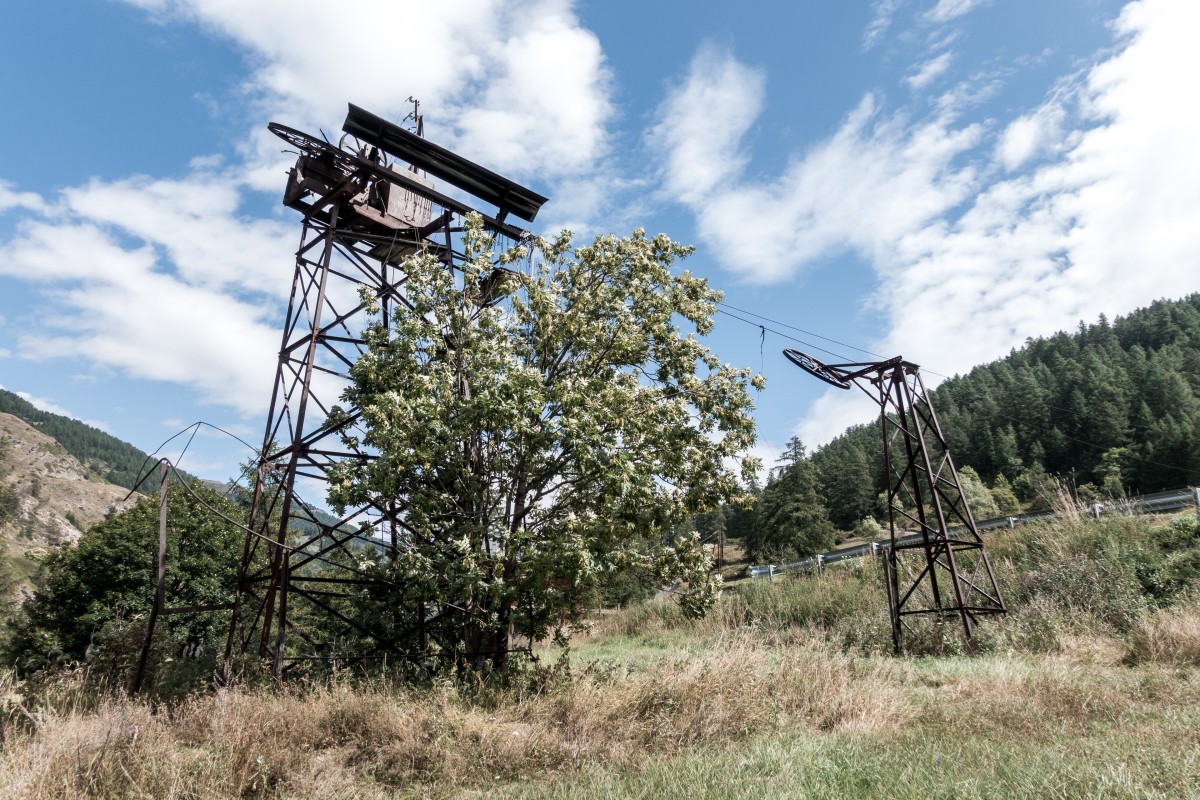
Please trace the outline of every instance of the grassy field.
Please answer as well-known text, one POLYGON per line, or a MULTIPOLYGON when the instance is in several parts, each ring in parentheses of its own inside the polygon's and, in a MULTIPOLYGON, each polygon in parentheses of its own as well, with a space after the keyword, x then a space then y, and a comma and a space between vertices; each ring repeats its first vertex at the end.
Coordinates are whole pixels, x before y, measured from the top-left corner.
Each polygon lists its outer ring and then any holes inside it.
POLYGON ((1013 612, 985 622, 971 647, 934 625, 913 639, 914 655, 893 657, 877 567, 829 569, 824 576, 733 586, 708 619, 686 620, 668 603, 650 603, 598 618, 565 656, 547 649, 542 668, 504 688, 450 681, 414 689, 381 679, 208 692, 159 706, 98 692, 78 672, 41 682, 0 686, 5 720, 0 792, 4 797, 289 798, 489 797, 519 798, 1122 797, 1200 797, 1200 596, 1196 592, 1200 532, 1194 522, 1121 518, 1098 522, 1072 521, 1003 533, 987 542, 1013 612))

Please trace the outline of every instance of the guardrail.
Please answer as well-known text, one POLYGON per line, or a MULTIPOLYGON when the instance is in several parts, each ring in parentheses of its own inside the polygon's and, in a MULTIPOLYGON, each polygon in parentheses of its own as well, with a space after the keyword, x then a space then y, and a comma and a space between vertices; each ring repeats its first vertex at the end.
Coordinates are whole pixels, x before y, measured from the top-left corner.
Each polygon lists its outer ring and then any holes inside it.
MULTIPOLYGON (((1200 516, 1200 488, 1187 488, 1156 493, 1133 499, 1097 503, 1087 507, 1087 511, 1097 518, 1107 513, 1158 513, 1194 507, 1200 516)), ((747 577, 760 578, 800 571, 813 570, 819 572, 829 565, 885 551, 892 546, 889 539, 873 541, 853 547, 813 556, 786 564, 752 565, 746 568, 747 577)), ((1012 528, 1024 523, 1056 517, 1059 513, 1052 511, 1045 511, 1020 515, 995 518, 976 523, 976 527, 980 532, 1002 528, 1012 528)), ((898 545, 920 542, 921 534, 913 534, 897 539, 898 545)), ((950 528, 950 534, 963 528, 950 528)))

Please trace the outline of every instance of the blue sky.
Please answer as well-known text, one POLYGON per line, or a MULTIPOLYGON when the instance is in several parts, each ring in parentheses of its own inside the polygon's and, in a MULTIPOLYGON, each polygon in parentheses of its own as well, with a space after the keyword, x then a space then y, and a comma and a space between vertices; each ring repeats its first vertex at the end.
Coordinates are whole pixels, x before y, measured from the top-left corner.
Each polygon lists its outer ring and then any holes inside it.
MULTIPOLYGON (((202 419, 257 443, 261 436, 299 226, 297 215, 279 204, 288 158, 265 127, 272 119, 308 131, 338 132, 348 101, 398 121, 420 97, 428 137, 553 198, 536 220, 539 233, 569 227, 582 236, 641 227, 698 245, 688 267, 727 292, 728 305, 798 328, 804 345, 723 315, 709 343, 724 360, 763 371, 769 382, 758 403, 762 455, 770 463, 791 434, 819 445, 872 410, 806 376, 782 359, 781 348, 822 346, 852 360, 900 354, 925 366, 930 382, 1000 356, 1034 337, 1200 289, 1200 128, 1194 81, 1200 70, 1200 5, 1192 0, 884 0, 832 3, 603 2, 463 0, 449 13, 428 3, 288 0, 47 0, 8 7, 0 34, 0 145, 0 384, 46 408, 84 419, 148 451, 189 423, 202 419)), ((248 453, 226 436, 198 435, 181 465, 205 477, 228 478, 248 453)))

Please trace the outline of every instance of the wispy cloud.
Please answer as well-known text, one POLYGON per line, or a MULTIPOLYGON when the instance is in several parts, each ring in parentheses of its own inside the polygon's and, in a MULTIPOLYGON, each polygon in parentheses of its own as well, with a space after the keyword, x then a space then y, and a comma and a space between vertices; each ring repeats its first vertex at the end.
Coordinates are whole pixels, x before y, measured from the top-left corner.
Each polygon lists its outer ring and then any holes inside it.
MULTIPOLYGON (((88 216, 87 189, 80 189, 74 198, 56 206, 57 211, 22 222, 15 237, 4 243, 5 258, 0 264, 0 276, 37 282, 56 312, 19 337, 22 357, 36 359, 82 359, 135 377, 174 382, 195 388, 206 401, 220 403, 247 412, 260 413, 266 401, 278 339, 275 302, 263 304, 221 290, 230 282, 199 277, 207 265, 218 273, 223 267, 192 260, 188 250, 177 262, 160 257, 158 248, 171 252, 157 237, 169 235, 169 230, 155 228, 138 236, 138 225, 122 226, 103 214, 88 216)), ((231 224, 226 214, 214 211, 212 215, 189 219, 184 237, 204 232, 217 242, 231 224)), ((288 274, 286 248, 273 259, 281 274, 288 274)), ((271 250, 269 244, 246 245, 253 252, 271 250)), ((273 239, 272 231, 257 230, 257 235, 273 239)), ((255 268, 262 271, 272 265, 269 259, 255 268)), ((92 188, 104 195, 109 187, 98 185, 92 188)))
POLYGON ((769 182, 747 181, 741 174, 747 158, 742 141, 761 105, 762 74, 738 63, 730 53, 705 50, 694 61, 687 78, 662 105, 660 122, 651 138, 666 162, 666 189, 696 213, 700 237, 725 267, 756 283, 785 279, 822 257, 850 249, 871 258, 883 257, 897 239, 965 200, 976 179, 973 170, 957 164, 956 157, 976 146, 983 132, 980 126, 955 127, 949 115, 910 125, 901 115, 881 115, 876 95, 866 95, 833 136, 793 161, 782 175, 769 182), (731 103, 732 113, 714 117, 705 104, 717 97, 731 103))
POLYGON ((665 155, 665 190, 684 203, 700 205, 711 198, 715 187, 739 174, 748 158, 741 150, 741 141, 762 109, 765 93, 765 74, 760 70, 741 63, 728 51, 706 43, 693 59, 687 78, 670 96, 659 110, 658 121, 648 134, 649 143, 665 155))
POLYGON ((44 204, 42 198, 34 192, 19 192, 14 189, 11 183, 0 180, 0 213, 13 209, 40 210, 44 204))
POLYGON ((863 48, 869 50, 880 42, 891 25, 894 16, 900 5, 901 0, 876 0, 871 5, 872 17, 863 33, 863 48))
POLYGON ((996 147, 996 157, 1006 170, 1015 170, 1039 155, 1057 152, 1067 145, 1063 135, 1063 127, 1066 121, 1067 108, 1058 100, 1048 103, 1028 114, 1022 115, 1008 124, 1002 133, 996 147))
POLYGON ((944 52, 939 55, 928 60, 918 66, 905 80, 912 90, 919 91, 924 89, 947 71, 953 60, 953 54, 949 52, 944 52))
POLYGON ((963 16, 978 7, 987 4, 991 0, 938 0, 937 4, 925 14, 925 18, 931 22, 941 24, 963 16))

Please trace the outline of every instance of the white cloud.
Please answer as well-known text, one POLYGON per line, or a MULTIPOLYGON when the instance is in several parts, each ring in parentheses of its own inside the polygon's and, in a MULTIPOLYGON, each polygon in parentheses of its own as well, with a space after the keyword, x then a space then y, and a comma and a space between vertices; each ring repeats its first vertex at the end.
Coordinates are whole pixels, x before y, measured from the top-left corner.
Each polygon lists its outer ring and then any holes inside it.
POLYGON ((0 180, 0 213, 15 208, 31 210, 41 210, 44 206, 44 201, 37 193, 27 192, 18 192, 13 189, 11 183, 0 180))
POLYGON ((863 35, 863 49, 869 49, 875 46, 882 38, 891 24, 894 15, 900 4, 900 0, 876 0, 872 5, 872 16, 863 35))
POLYGON ((730 54, 704 50, 694 61, 688 78, 664 103, 650 141, 662 152, 666 166, 666 189, 696 213, 700 237, 725 267, 759 283, 780 280, 819 259, 849 248, 872 258, 883 257, 899 237, 946 212, 966 198, 976 179, 972 169, 957 165, 957 157, 976 146, 983 132, 977 124, 955 129, 948 114, 910 126, 902 115, 881 116, 876 96, 867 94, 834 135, 792 162, 778 179, 760 183, 741 179, 746 157, 740 145, 761 105, 761 74, 738 64, 730 54), (711 115, 712 107, 733 108, 730 114, 711 115))
MULTIPOLYGON (((569 0, 462 0, 449 12, 438 4, 344 0, 332 14, 329 4, 315 0, 126 0, 166 21, 181 20, 197 23, 249 49, 258 65, 244 87, 256 99, 262 114, 305 130, 338 131, 348 101, 397 121, 411 110, 410 95, 421 99, 430 138, 498 171, 554 179, 593 171, 608 149, 607 125, 612 114, 609 92, 610 77, 597 37, 581 26, 569 0)), ((246 151, 252 162, 264 162, 280 148, 260 131, 246 151)))
POLYGON ((906 77, 905 81, 913 91, 920 91, 945 73, 953 61, 953 54, 947 51, 921 64, 913 73, 906 77))
POLYGON ((945 23, 962 16, 985 4, 989 0, 938 0, 937 4, 925 14, 925 18, 931 22, 940 24, 945 23))
POLYGON ((265 321, 271 316, 260 306, 187 281, 165 271, 153 245, 142 241, 125 245, 111 232, 91 222, 68 223, 55 219, 23 222, 15 239, 6 243, 0 274, 42 282, 59 313, 46 318, 45 327, 25 333, 18 339, 24 358, 83 358, 135 377, 175 382, 196 388, 207 401, 222 403, 247 412, 261 412, 266 401, 278 338, 276 326, 265 321))
POLYGON ((230 178, 199 171, 182 180, 152 179, 140 176, 108 183, 97 181, 63 192, 66 207, 73 216, 123 231, 159 248, 177 268, 181 278, 191 284, 216 290, 239 289, 286 297, 292 258, 289 251, 294 248, 295 226, 278 221, 246 218, 236 215, 241 199, 239 183, 230 178))
POLYGON ((829 387, 810 407, 804 418, 795 426, 794 431, 811 451, 826 444, 851 425, 862 424, 879 418, 879 405, 861 391, 853 388, 849 391, 829 387))
POLYGON ((1016 169, 1035 157, 1061 148, 1064 143, 1062 129, 1067 112, 1060 102, 1051 102, 1033 112, 1019 117, 1008 124, 1001 136, 997 146, 996 159, 1009 171, 1016 169))
POLYGON ((691 64, 688 76, 659 109, 659 120, 647 135, 651 144, 666 155, 665 190, 686 204, 701 205, 713 197, 718 186, 738 174, 747 162, 739 148, 740 142, 762 109, 765 92, 765 76, 763 72, 738 62, 732 54, 711 44, 701 47, 691 64))

